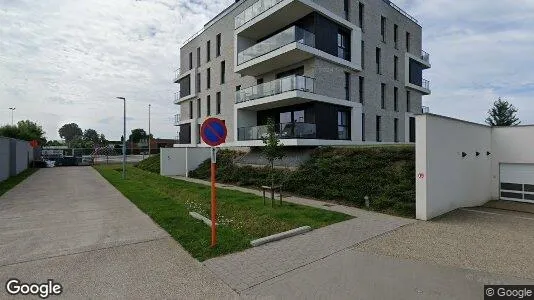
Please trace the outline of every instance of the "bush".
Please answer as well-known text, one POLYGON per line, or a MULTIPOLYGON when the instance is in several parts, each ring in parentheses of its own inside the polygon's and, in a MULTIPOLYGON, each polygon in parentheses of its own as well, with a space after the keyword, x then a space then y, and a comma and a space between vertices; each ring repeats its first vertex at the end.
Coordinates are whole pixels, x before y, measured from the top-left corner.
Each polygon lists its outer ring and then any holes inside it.
POLYGON ((154 173, 159 174, 160 174, 160 155, 158 154, 159 155, 154 155, 147 158, 143 160, 136 165, 137 168, 154 173))
MULTIPOLYGON (((415 150, 413 146, 382 146, 378 147, 321 148, 314 151, 310 159, 294 171, 275 169, 276 184, 282 184, 284 190, 298 195, 337 202, 358 207, 364 206, 364 197, 369 196, 372 210, 411 217, 415 216, 415 150)), ((237 166, 233 161, 242 154, 232 151, 220 151, 218 158, 218 171, 217 177, 220 182, 245 186, 258 187, 269 184, 269 167, 259 168, 247 166, 237 166)), ((210 179, 210 162, 209 160, 190 173, 191 177, 202 179, 210 179)))

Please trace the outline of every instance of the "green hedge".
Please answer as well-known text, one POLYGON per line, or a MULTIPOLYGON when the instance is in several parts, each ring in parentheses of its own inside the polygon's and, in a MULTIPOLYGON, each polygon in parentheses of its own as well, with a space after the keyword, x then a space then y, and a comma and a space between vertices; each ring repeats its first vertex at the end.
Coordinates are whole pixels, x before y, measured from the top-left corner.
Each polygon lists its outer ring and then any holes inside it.
MULTIPOLYGON (((311 158, 295 171, 276 169, 275 176, 277 183, 281 183, 285 191, 293 194, 341 203, 360 207, 364 206, 364 197, 369 195, 372 210, 409 217, 415 216, 415 150, 413 146, 379 146, 377 147, 323 148, 315 150, 311 158)), ((238 166, 234 164, 234 159, 241 154, 230 151, 220 151, 218 158, 218 181, 243 186, 258 187, 269 183, 269 167, 259 168, 247 166, 238 166)), ((208 159, 194 171, 190 172, 191 177, 202 179, 209 179, 210 173, 210 164, 208 159)))
POLYGON ((154 173, 159 174, 160 174, 160 155, 158 154, 159 155, 154 155, 147 158, 143 160, 136 165, 137 168, 154 173))

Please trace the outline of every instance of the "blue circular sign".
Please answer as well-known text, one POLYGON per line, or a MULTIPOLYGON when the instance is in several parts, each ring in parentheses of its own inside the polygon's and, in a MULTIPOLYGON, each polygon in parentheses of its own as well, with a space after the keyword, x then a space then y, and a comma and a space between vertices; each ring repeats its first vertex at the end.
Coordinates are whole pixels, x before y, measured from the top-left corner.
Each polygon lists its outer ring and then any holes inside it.
POLYGON ((210 118, 205 120, 201 127, 201 137, 204 142, 209 145, 213 147, 218 146, 226 141, 227 133, 227 129, 225 123, 221 120, 217 118, 210 118))

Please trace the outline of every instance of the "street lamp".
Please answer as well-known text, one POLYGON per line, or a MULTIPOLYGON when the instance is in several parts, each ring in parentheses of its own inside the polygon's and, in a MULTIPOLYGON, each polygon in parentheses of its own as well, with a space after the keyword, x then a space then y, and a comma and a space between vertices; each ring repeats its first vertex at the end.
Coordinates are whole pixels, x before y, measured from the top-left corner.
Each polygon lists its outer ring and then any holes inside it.
POLYGON ((148 154, 149 158, 151 155, 151 104, 149 104, 149 121, 148 144, 149 151, 148 154))
POLYGON ((12 127, 14 124, 14 112, 16 109, 15 107, 11 107, 9 108, 11 111, 11 115, 12 119, 11 117, 12 121, 12 127))
POLYGON ((126 177, 126 99, 123 97, 117 97, 115 98, 123 100, 124 107, 123 120, 123 168, 122 179, 125 179, 126 177))

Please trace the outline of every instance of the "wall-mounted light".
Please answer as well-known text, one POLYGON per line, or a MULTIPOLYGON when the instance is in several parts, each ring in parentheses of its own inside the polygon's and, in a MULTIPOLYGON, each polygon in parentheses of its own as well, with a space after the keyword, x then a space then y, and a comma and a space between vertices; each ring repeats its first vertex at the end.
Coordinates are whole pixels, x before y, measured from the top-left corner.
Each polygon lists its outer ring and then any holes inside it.
POLYGON ((466 152, 462 152, 462 158, 464 158, 468 155, 467 154, 466 152))
POLYGON ((491 154, 491 152, 487 151, 486 154, 488 156, 492 155, 491 154))
POLYGON ((477 151, 476 153, 475 153, 477 157, 480 156, 481 153, 477 151))

